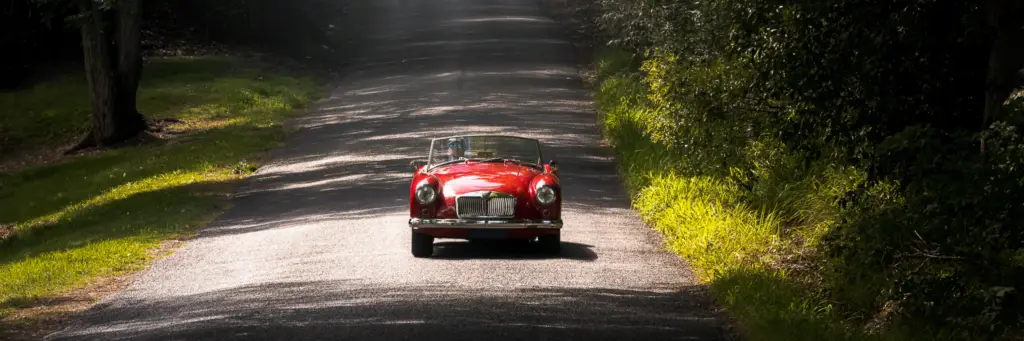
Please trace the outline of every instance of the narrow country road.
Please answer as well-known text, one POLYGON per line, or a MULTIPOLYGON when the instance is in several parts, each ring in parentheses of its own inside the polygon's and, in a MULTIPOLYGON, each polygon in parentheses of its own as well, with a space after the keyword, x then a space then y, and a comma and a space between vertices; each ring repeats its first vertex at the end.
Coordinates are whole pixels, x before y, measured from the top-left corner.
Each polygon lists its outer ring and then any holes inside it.
POLYGON ((694 280, 684 264, 663 249, 661 241, 631 210, 608 147, 602 147, 590 96, 581 86, 571 45, 566 42, 558 25, 544 16, 536 0, 368 0, 352 5, 337 26, 348 29, 350 67, 328 99, 298 122, 305 129, 273 154, 274 159, 242 188, 232 207, 197 238, 137 276, 126 289, 105 299, 48 340, 217 340, 240 339, 423 340, 717 340, 723 338, 718 321, 695 293, 694 280), (411 257, 407 210, 410 160, 426 157, 428 138, 461 133, 497 133, 539 138, 546 146, 546 158, 560 161, 566 206, 562 256, 548 257, 522 244, 478 244, 441 240, 435 243, 435 258, 419 259, 411 257))

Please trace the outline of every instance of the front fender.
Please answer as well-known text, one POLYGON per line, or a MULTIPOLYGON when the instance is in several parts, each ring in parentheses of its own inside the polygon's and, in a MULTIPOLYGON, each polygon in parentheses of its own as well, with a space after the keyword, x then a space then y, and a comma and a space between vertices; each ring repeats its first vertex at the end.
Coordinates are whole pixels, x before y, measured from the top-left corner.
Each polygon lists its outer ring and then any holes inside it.
POLYGON ((437 207, 445 200, 442 193, 439 180, 433 175, 418 172, 411 182, 409 194, 410 213, 410 217, 432 218, 436 215, 437 207), (416 199, 415 193, 418 187, 424 184, 432 185, 438 193, 433 203, 424 205, 419 203, 416 199))
POLYGON ((551 219, 560 218, 562 199, 563 201, 562 189, 558 177, 550 173, 542 173, 534 177, 531 181, 527 190, 528 196, 529 207, 537 211, 538 217, 545 219, 551 219), (556 195, 556 200, 549 204, 543 205, 536 201, 536 189, 542 186, 547 186, 553 189, 556 195))

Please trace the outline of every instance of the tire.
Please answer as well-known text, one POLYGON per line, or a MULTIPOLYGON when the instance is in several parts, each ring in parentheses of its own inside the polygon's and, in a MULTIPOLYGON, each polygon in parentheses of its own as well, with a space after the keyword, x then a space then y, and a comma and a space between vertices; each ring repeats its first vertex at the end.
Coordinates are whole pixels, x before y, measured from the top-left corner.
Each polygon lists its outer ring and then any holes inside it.
POLYGON ((434 237, 429 235, 413 232, 412 237, 411 250, 414 257, 421 258, 431 257, 433 253, 433 243, 434 237))
POLYGON ((538 237, 538 241, 541 249, 544 253, 554 255, 559 254, 561 245, 560 234, 551 235, 543 236, 538 237))

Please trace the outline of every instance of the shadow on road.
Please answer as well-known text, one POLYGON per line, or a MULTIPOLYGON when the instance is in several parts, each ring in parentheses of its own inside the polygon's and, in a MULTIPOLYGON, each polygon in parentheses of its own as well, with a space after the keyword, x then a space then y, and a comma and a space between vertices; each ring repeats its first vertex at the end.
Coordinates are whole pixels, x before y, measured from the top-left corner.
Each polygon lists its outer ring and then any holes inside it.
POLYGON ((317 281, 267 284, 219 290, 196 295, 168 297, 164 300, 135 302, 121 301, 113 305, 100 305, 92 309, 113 320, 87 321, 104 327, 77 329, 73 336, 100 340, 153 340, 316 339, 347 340, 377 339, 384 340, 480 340, 482 335, 505 340, 683 340, 714 334, 714 321, 693 313, 698 303, 691 300, 694 288, 671 292, 610 289, 579 289, 551 288, 496 290, 482 290, 440 286, 374 287, 353 290, 350 281, 317 281), (147 316, 137 316, 138 311, 148 312, 147 316))
POLYGON ((593 261, 599 257, 592 249, 592 245, 570 242, 562 242, 560 254, 546 254, 539 247, 537 243, 515 240, 482 240, 478 241, 443 241, 434 243, 435 252, 433 259, 454 260, 489 259, 524 260, 565 259, 574 260, 593 261))

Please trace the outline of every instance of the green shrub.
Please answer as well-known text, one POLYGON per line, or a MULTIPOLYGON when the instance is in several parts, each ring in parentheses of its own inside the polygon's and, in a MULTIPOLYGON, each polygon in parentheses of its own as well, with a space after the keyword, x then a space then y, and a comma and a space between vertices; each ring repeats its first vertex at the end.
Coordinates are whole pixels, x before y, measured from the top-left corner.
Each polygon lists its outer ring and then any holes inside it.
POLYGON ((678 150, 656 141, 649 127, 656 116, 649 113, 649 98, 642 96, 646 90, 639 77, 613 73, 602 84, 598 97, 606 133, 619 153, 621 166, 635 197, 634 204, 649 224, 665 235, 670 247, 692 264, 700 278, 709 283, 716 298, 740 319, 751 340, 817 340, 868 339, 864 335, 837 322, 830 304, 821 292, 813 290, 815 278, 780 265, 804 260, 793 259, 799 249, 815 246, 822 233, 812 227, 831 224, 837 214, 832 203, 858 173, 848 169, 821 168, 829 170, 811 178, 796 174, 785 174, 786 168, 800 158, 781 149, 779 144, 751 142, 744 155, 742 165, 755 165, 756 171, 744 172, 735 166, 728 171, 710 170, 714 167, 689 167, 682 165, 692 159, 679 156, 678 150), (815 221, 798 227, 778 213, 789 209, 791 221, 815 221), (715 175, 685 174, 684 169, 704 169, 715 175), (791 235, 803 235, 806 243, 795 243, 791 235), (805 207, 803 211, 795 212, 794 207, 805 207), (791 198, 776 202, 777 198, 791 198))
POLYGON ((986 150, 983 154, 970 148, 978 139, 967 136, 945 136, 925 127, 914 128, 895 136, 880 147, 881 152, 904 163, 910 161, 914 166, 893 170, 899 173, 914 172, 900 187, 862 194, 848 223, 835 231, 835 241, 830 246, 837 258, 835 271, 836 281, 856 281, 864 292, 837 290, 837 296, 858 310, 871 311, 873 307, 884 307, 885 321, 897 322, 917 328, 941 329, 960 337, 991 333, 996 336, 1019 329, 1024 310, 1024 296, 1017 291, 1024 286, 1024 268, 1017 258, 1024 248, 1024 230, 1019 227, 1024 215, 1020 205, 1024 200, 1024 170, 1020 166, 1024 144, 1012 126, 998 124, 986 132, 986 150))
POLYGON ((690 239, 674 246, 702 272, 762 264, 776 283, 779 278, 828 302, 834 318, 859 329, 904 337, 993 338, 1019 336, 1024 325, 1024 267, 1024 230, 1018 222, 1024 217, 1022 138, 1017 132, 1023 122, 1021 95, 1015 96, 993 125, 982 114, 991 39, 982 8, 971 2, 882 0, 784 1, 723 0, 695 1, 600 0, 605 12, 600 24, 621 52, 603 54, 599 68, 602 84, 599 100, 606 134, 621 156, 623 170, 641 213, 674 241, 690 239), (760 233, 728 235, 715 234, 726 227, 760 233), (739 256, 742 261, 717 254, 721 246, 739 256))

